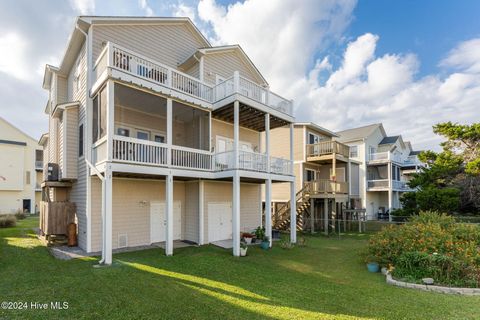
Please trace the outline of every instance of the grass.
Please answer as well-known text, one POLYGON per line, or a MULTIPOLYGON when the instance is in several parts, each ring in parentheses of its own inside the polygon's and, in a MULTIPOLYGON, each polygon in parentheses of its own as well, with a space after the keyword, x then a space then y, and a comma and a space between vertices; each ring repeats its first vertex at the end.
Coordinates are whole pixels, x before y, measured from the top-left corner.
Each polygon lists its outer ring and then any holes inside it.
POLYGON ((51 301, 68 302, 68 310, 0 310, 0 319, 60 319, 90 319, 94 318, 117 319, 358 319, 477 319, 480 312, 480 297, 470 297, 439 294, 387 286, 383 275, 367 273, 365 266, 358 256, 358 252, 365 246, 367 235, 353 235, 342 239, 318 237, 307 237, 307 245, 289 250, 277 248, 267 252, 257 248, 249 248, 249 256, 242 258, 233 258, 228 251, 211 246, 185 248, 176 250, 174 257, 165 257, 160 249, 156 249, 114 255, 114 264, 110 267, 95 268, 98 259, 61 261, 54 259, 35 237, 31 230, 38 222, 37 218, 28 218, 19 222, 16 228, 0 229, 0 301, 7 301, 50 303, 51 301))

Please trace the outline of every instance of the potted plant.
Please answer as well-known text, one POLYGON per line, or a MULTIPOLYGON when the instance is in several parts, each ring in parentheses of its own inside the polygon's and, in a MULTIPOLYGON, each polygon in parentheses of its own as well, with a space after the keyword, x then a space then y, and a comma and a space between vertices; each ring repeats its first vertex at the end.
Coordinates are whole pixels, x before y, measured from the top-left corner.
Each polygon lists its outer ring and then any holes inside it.
POLYGON ((248 246, 246 242, 242 241, 241 240, 240 247, 240 256, 243 257, 247 255, 248 246))
POLYGON ((247 245, 252 243, 253 235, 250 233, 243 233, 243 238, 247 245))
POLYGON ((254 232, 255 233, 256 241, 260 242, 264 239, 265 235, 265 228, 260 226, 256 228, 254 232))
POLYGON ((270 240, 268 236, 264 236, 262 241, 261 244, 261 248, 265 250, 268 250, 270 246, 270 240))

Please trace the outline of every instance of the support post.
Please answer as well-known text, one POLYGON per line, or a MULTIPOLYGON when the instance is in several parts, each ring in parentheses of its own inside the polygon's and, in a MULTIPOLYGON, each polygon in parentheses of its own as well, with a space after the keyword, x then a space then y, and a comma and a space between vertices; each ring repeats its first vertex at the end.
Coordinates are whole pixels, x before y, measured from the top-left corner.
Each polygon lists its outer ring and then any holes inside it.
POLYGON ((115 108, 114 97, 114 81, 108 80, 105 90, 106 90, 106 96, 107 100, 106 105, 107 111, 106 109, 107 115, 106 127, 107 143, 107 161, 112 161, 113 157, 113 148, 114 126, 114 114, 115 108))
POLYGON ((314 198, 311 198, 310 201, 310 210, 311 214, 310 214, 311 232, 312 234, 315 233, 315 203, 314 198))
POLYGON ((391 215, 392 205, 392 200, 393 195, 392 188, 392 162, 389 161, 388 166, 388 204, 389 220, 391 223, 392 219, 391 215))
POLYGON ((204 181, 200 179, 199 186, 199 245, 203 245, 204 243, 204 181))
POLYGON ((171 150, 173 142, 173 116, 172 105, 173 103, 171 98, 167 98, 167 150, 167 165, 170 166, 172 165, 172 150, 171 150))
MULTIPOLYGON (((296 243, 296 213, 297 215, 296 208, 296 191, 295 180, 291 182, 290 187, 290 221, 291 225, 290 230, 291 234, 290 239, 291 239, 291 243, 296 243)), ((290 123, 290 160, 293 166, 294 160, 293 142, 294 140, 294 123, 290 123)))
POLYGON ((169 256, 173 255, 173 174, 168 174, 166 178, 166 232, 165 255, 169 256))
POLYGON ((104 257, 105 257, 104 263, 107 265, 111 265, 112 261, 112 222, 113 216, 112 197, 113 193, 112 186, 112 174, 111 165, 107 164, 105 172, 105 177, 104 181, 105 187, 105 227, 104 231, 105 251, 104 257))
POLYGON ((240 256, 240 178, 238 170, 234 170, 233 181, 233 187, 232 220, 232 224, 233 236, 232 234, 233 242, 233 256, 240 256))
POLYGON ((270 158, 270 114, 266 113, 265 116, 265 150, 267 162, 267 172, 270 172, 270 167, 271 163, 270 158))
POLYGON ((234 103, 234 139, 233 143, 234 155, 234 168, 235 170, 239 169, 239 138, 240 140, 239 131, 239 102, 237 99, 234 103))
POLYGON ((337 203, 335 198, 333 198, 332 201, 332 227, 334 232, 336 231, 335 222, 336 224, 337 212, 337 203))
POLYGON ((272 245, 272 220, 271 199, 271 193, 272 183, 271 179, 266 179, 265 182, 265 228, 266 236, 268 236, 270 244, 270 248, 272 245))
POLYGON ((324 201, 324 231, 325 235, 328 235, 329 229, 328 231, 329 226, 328 221, 328 202, 329 201, 328 198, 325 198, 324 201))

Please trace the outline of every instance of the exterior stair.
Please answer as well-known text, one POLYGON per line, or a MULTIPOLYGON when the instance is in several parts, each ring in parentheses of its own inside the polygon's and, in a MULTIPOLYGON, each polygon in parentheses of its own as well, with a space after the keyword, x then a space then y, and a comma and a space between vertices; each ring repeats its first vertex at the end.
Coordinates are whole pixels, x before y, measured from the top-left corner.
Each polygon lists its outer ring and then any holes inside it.
MULTIPOLYGON (((296 193, 296 229, 299 231, 303 230, 304 226, 304 219, 310 215, 310 185, 308 185, 296 193)), ((290 207, 290 202, 288 202, 275 211, 273 219, 273 228, 280 230, 290 230, 290 207)))

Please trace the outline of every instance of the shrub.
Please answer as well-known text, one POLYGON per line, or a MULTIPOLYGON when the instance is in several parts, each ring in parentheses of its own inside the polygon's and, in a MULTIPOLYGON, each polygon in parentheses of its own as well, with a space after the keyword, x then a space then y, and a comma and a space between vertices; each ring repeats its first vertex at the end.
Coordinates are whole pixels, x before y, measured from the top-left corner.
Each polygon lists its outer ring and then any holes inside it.
POLYGON ((24 212, 20 209, 18 209, 15 214, 16 219, 18 220, 22 220, 26 218, 27 216, 25 212, 24 212))
POLYGON ((375 235, 371 237, 368 247, 367 255, 375 257, 377 262, 384 266, 394 265, 394 275, 408 280, 419 281, 424 277, 432 277, 438 283, 463 286, 480 286, 480 226, 456 223, 453 217, 435 212, 421 212, 418 216, 414 216, 409 223, 399 226, 388 226, 375 235))
POLYGON ((15 216, 13 215, 0 215, 0 228, 14 227, 16 224, 17 220, 15 216))
POLYGON ((416 192, 416 202, 419 209, 423 211, 427 210, 440 211, 451 213, 457 211, 459 207, 460 203, 460 193, 459 189, 455 188, 445 188, 441 189, 437 187, 433 186, 429 186, 425 188, 416 192))

